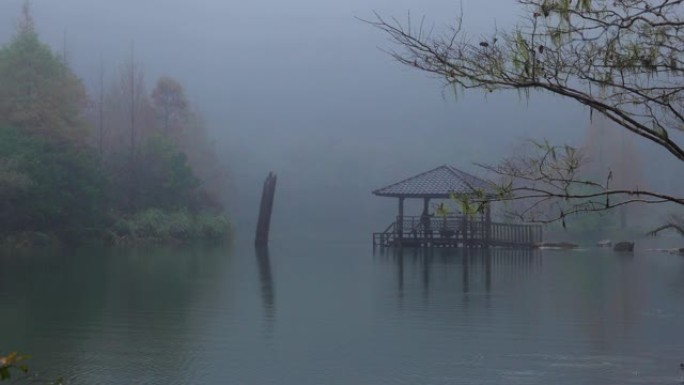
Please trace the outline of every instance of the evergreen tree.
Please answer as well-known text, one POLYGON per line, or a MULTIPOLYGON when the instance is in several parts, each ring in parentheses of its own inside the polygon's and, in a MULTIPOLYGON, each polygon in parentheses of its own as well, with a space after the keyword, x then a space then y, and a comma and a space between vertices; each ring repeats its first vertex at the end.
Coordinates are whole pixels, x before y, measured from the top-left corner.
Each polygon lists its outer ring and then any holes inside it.
POLYGON ((0 123, 53 137, 81 138, 85 136, 86 126, 81 116, 86 103, 86 91, 81 81, 50 47, 41 42, 35 29, 28 2, 24 4, 15 37, 11 42, 0 49, 0 123))

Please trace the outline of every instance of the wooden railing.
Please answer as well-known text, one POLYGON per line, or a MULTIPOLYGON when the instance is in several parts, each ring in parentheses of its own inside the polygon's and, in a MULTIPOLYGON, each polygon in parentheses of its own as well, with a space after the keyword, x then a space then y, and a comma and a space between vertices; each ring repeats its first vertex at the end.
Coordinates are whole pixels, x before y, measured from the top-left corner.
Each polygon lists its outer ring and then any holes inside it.
POLYGON ((517 224, 495 223, 491 223, 490 228, 491 233, 490 238, 491 242, 496 243, 501 246, 514 245, 529 245, 533 246, 541 243, 543 239, 542 236, 542 226, 538 224, 517 224))
POLYGON ((373 234, 373 245, 388 246, 399 244, 411 244, 428 245, 433 244, 453 246, 491 246, 514 247, 531 247, 542 242, 542 226, 537 224, 517 224, 489 222, 481 218, 474 218, 461 215, 456 216, 434 217, 405 216, 390 225, 384 232, 373 234))

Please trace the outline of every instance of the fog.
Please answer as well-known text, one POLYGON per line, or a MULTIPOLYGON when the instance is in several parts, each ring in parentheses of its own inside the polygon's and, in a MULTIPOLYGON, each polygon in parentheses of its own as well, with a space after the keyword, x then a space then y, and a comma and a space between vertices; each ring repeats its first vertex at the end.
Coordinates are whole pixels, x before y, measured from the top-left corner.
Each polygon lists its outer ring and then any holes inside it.
MULTIPOLYGON (((229 172, 229 188, 224 197, 238 235, 252 237, 263 180, 270 170, 279 175, 272 229, 272 238, 323 236, 328 239, 370 241, 370 232, 383 230, 395 215, 396 201, 372 196, 372 190, 446 163, 479 175, 475 162, 495 163, 511 150, 516 142, 532 137, 580 145, 589 124, 589 112, 577 105, 547 96, 524 99, 513 93, 483 95, 480 91, 455 95, 439 80, 396 63, 382 49, 392 48, 384 34, 358 19, 373 19, 373 12, 405 21, 408 11, 415 20, 423 16, 438 28, 454 20, 462 9, 465 16, 464 28, 473 36, 514 23, 522 11, 511 0, 457 1, 384 0, 331 2, 309 0, 234 2, 215 0, 59 0, 33 0, 33 13, 42 39, 65 56, 76 73, 89 85, 94 84, 101 59, 108 74, 113 74, 134 47, 136 57, 144 66, 148 83, 164 74, 180 79, 194 105, 202 112, 211 130, 216 149, 229 172)), ((0 43, 11 39, 21 0, 1 0, 0 5, 0 43)), ((672 171, 648 174, 656 186, 670 180, 672 171)), ((642 155, 662 166, 668 156, 642 155)), ((639 146, 647 155, 658 151, 652 146, 639 146)))

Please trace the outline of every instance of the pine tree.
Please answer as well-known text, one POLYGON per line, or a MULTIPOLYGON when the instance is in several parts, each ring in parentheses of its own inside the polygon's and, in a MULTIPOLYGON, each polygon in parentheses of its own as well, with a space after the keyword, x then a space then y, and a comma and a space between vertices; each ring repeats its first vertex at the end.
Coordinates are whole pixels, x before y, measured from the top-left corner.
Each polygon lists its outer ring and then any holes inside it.
POLYGON ((28 130, 52 137, 84 138, 87 126, 81 116, 87 100, 85 88, 81 81, 50 47, 41 42, 35 28, 28 3, 24 3, 16 34, 12 41, 0 49, 0 124, 8 125, 28 130))

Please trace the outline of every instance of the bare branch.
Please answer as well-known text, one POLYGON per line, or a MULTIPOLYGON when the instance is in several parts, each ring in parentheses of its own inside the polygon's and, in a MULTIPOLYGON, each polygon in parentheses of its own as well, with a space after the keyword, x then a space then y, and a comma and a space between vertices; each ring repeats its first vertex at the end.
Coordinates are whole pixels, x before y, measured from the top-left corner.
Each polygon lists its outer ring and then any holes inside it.
POLYGON ((528 97, 531 91, 545 91, 574 100, 605 116, 622 127, 660 146, 684 162, 684 150, 667 132, 684 130, 684 17, 680 8, 684 0, 633 0, 625 1, 599 0, 580 0, 573 6, 569 0, 518 0, 528 13, 527 23, 508 32, 496 32, 488 39, 470 39, 463 33, 460 18, 456 24, 440 33, 425 28, 422 19, 416 30, 409 20, 405 25, 395 19, 387 20, 375 13, 375 19, 367 22, 386 33, 399 50, 388 53, 399 62, 443 78, 448 85, 466 89, 480 89, 486 92, 510 89, 520 90, 528 97))
MULTIPOLYGON (((656 144, 679 160, 684 162, 684 148, 670 134, 684 129, 684 0, 517 0, 527 15, 519 26, 507 31, 495 30, 489 38, 471 39, 464 33, 460 17, 455 25, 438 31, 426 28, 423 18, 416 30, 410 19, 404 23, 375 14, 375 19, 364 21, 387 34, 396 49, 387 52, 399 62, 443 79, 446 86, 464 90, 476 89, 486 92, 517 90, 529 98, 535 90, 563 97, 589 107, 592 116, 597 113, 638 136, 656 144)), ((531 155, 507 158, 498 165, 480 165, 502 180, 498 201, 527 205, 511 210, 512 215, 524 220, 547 223, 580 213, 600 212, 635 203, 653 204, 669 202, 684 206, 684 198, 633 188, 611 188, 612 172, 601 182, 582 176, 581 169, 585 161, 581 151, 569 146, 556 146, 545 143, 535 143, 536 151, 531 155)))

